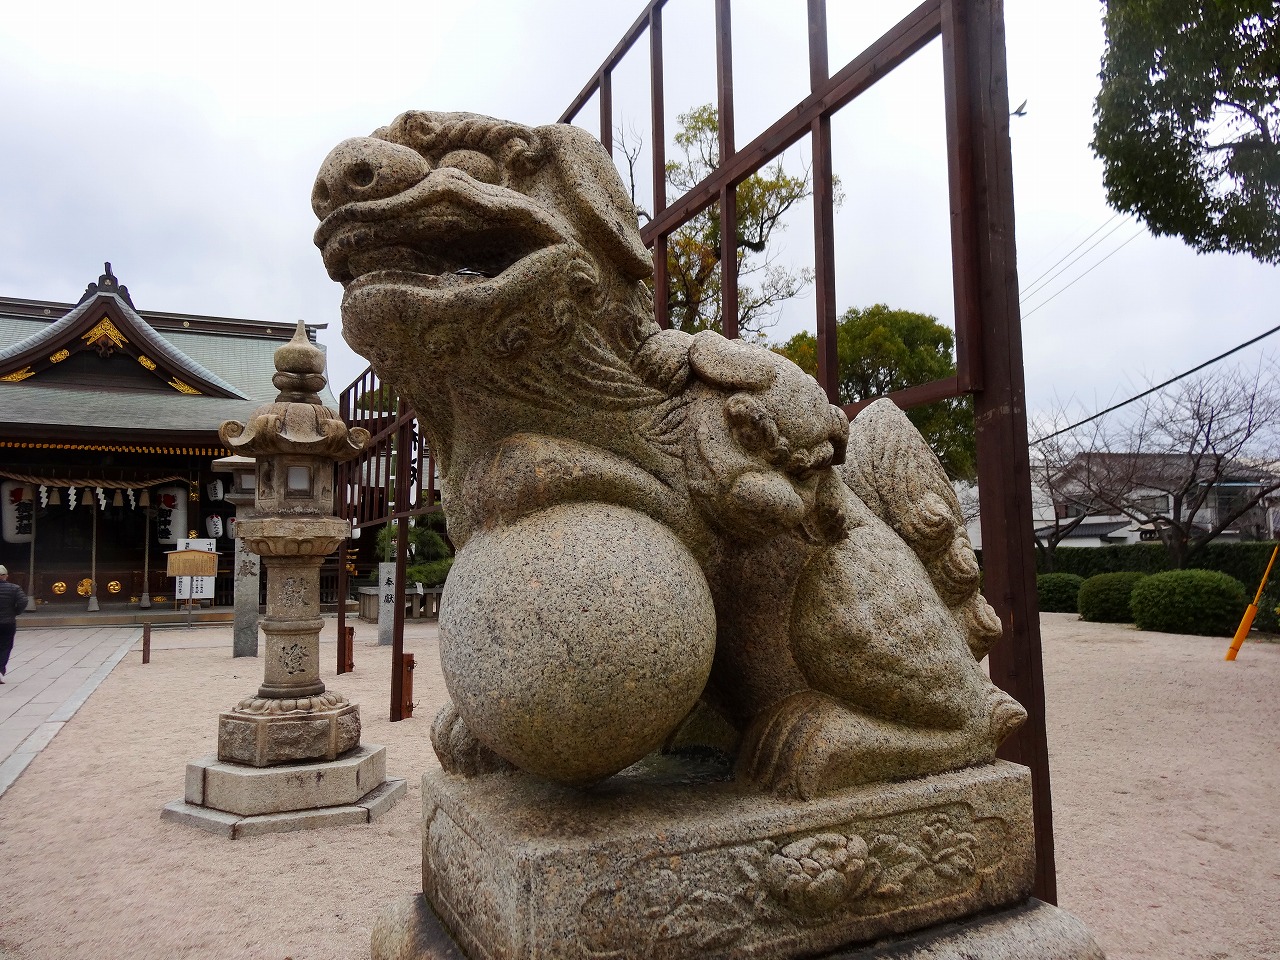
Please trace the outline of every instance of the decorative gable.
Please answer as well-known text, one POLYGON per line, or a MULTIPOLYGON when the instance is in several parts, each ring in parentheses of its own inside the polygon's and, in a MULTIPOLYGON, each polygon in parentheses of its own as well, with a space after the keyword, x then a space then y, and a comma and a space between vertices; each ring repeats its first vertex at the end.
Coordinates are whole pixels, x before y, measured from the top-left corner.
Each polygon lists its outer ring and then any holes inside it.
MULTIPOLYGON (((134 310, 127 288, 120 286, 107 262, 105 271, 96 284, 89 285, 79 304, 62 318, 24 340, 0 352, 0 382, 21 382, 40 375, 80 352, 92 351, 104 359, 130 359, 167 387, 180 394, 246 400, 246 395, 188 356, 160 335, 134 310)), ((98 374, 108 386, 114 369, 108 365, 98 374)))

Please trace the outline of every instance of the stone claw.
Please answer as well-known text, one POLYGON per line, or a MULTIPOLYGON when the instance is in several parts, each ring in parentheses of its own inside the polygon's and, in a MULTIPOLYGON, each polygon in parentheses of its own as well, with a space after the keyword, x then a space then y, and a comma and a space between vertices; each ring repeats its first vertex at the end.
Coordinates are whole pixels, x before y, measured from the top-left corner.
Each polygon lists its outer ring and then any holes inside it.
POLYGON ((514 766, 476 739, 456 709, 452 702, 447 702, 437 715, 431 728, 431 742, 442 767, 446 772, 468 777, 473 777, 494 772, 513 770, 514 766))

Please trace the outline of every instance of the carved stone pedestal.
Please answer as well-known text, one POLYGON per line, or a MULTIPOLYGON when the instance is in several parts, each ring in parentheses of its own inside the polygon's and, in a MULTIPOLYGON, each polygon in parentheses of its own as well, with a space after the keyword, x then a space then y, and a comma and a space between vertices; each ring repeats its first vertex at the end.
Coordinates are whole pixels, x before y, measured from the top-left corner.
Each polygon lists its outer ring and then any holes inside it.
MULTIPOLYGON (((944 924, 915 933, 825 954, 815 960, 1105 960, 1105 956, 1081 921, 1056 907, 1031 899, 1019 905, 962 922, 944 924)), ((372 933, 372 956, 379 960, 469 960, 420 894, 392 905, 379 916, 372 933)), ((619 954, 618 960, 630 959, 631 954, 619 954)), ((708 957, 721 955, 710 951, 708 957)))
MULTIPOLYGON (((732 783, 686 782, 633 769, 586 792, 558 787, 522 774, 499 774, 468 780, 437 772, 424 776, 423 879, 425 902, 393 906, 378 923, 373 940, 375 960, 419 960, 449 956, 431 922, 433 910, 465 956, 473 958, 705 958, 785 958, 832 953, 1025 902, 1031 890, 1033 861, 1029 772, 1019 765, 1001 762, 907 782, 849 789, 811 802, 787 801, 744 791, 732 783)), ((1100 953, 1035 953, 1028 943, 1019 958, 1089 958, 1100 953)), ((970 953, 975 958, 1014 956, 989 950, 970 953)))
POLYGON ((327 692, 318 696, 284 704, 308 703, 308 707, 284 713, 266 712, 270 707, 278 705, 280 701, 260 701, 266 709, 252 714, 246 707, 256 705, 256 698, 242 702, 235 710, 219 714, 218 743, 218 759, 258 767, 308 760, 334 760, 359 744, 361 728, 358 708, 339 695, 327 692), (312 700, 317 705, 308 709, 312 700))

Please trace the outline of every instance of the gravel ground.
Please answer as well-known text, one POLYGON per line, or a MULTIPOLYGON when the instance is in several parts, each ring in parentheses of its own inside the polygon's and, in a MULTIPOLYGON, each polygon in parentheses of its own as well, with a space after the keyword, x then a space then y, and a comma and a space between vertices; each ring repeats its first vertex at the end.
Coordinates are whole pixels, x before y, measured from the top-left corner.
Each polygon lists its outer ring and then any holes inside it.
MULTIPOLYGON (((228 841, 158 817, 163 804, 182 795, 185 762, 214 751, 217 713, 254 689, 260 679, 260 660, 232 660, 226 627, 158 632, 151 665, 129 654, 0 801, 0 956, 8 960, 83 960, 202 958, 213 960, 331 960, 367 957, 369 929, 382 903, 419 889, 419 775, 433 763, 428 724, 443 696, 433 628, 413 624, 405 648, 417 655, 414 718, 392 725, 388 719, 390 649, 372 646, 369 626, 357 632, 356 673, 325 681, 363 707, 364 742, 388 745, 388 775, 409 778, 409 795, 375 824, 228 841)), ((1235 664, 1222 661, 1227 640, 1140 633, 1130 627, 1080 623, 1072 614, 1043 617, 1060 904, 1087 923, 1112 960, 1276 960, 1280 953, 1280 775, 1275 738, 1280 722, 1280 644, 1249 643, 1235 664)), ((325 665, 334 662, 332 619, 320 654, 325 665)))

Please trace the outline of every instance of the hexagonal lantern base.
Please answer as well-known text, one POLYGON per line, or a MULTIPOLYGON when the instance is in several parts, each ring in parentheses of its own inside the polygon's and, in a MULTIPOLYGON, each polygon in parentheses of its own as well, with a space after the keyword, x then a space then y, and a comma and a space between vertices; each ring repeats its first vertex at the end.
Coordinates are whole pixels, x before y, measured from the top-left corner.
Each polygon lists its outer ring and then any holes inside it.
POLYGON ((222 712, 219 716, 218 733, 218 760, 256 767, 264 767, 315 760, 334 760, 359 744, 361 728, 358 705, 347 704, 339 709, 281 714, 251 714, 233 711, 222 712))

